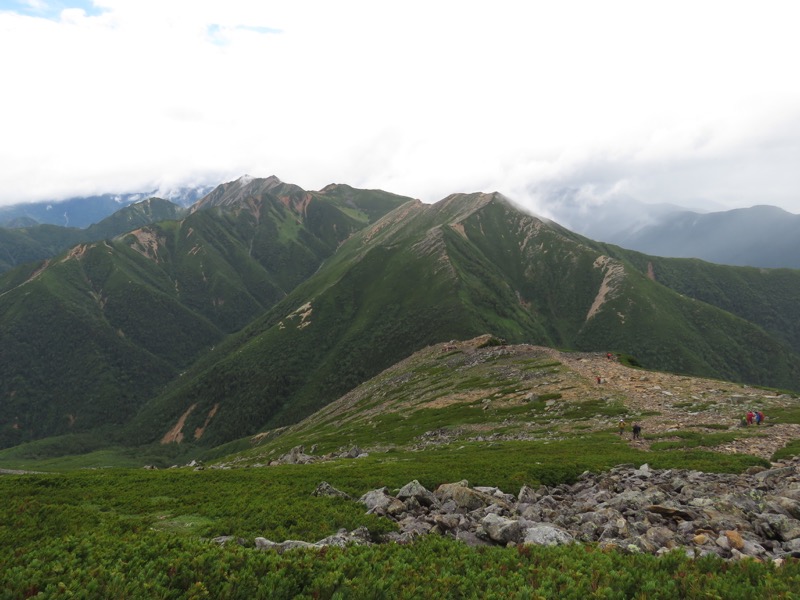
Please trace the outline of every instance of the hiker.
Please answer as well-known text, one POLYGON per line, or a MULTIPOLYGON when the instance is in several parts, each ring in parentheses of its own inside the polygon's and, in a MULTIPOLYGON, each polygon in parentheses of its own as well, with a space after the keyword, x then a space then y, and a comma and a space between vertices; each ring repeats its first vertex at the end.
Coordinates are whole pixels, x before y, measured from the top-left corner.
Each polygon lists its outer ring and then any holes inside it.
POLYGON ((600 376, 596 376, 597 384, 601 384, 602 382, 602 380, 600 376))
POLYGON ((755 415, 755 419, 756 425, 761 425, 759 424, 763 421, 764 417, 763 413, 760 411, 756 411, 755 415))
POLYGON ((632 439, 640 439, 641 427, 638 423, 634 423, 632 427, 632 439))
POLYGON ((609 351, 606 356, 608 360, 612 360, 612 355, 609 351))
POLYGON ((753 411, 748 411, 746 415, 747 424, 752 426, 755 416, 755 415, 753 411))
POLYGON ((621 436, 623 435, 626 424, 624 420, 622 419, 621 418, 618 425, 619 431, 619 435, 621 436))

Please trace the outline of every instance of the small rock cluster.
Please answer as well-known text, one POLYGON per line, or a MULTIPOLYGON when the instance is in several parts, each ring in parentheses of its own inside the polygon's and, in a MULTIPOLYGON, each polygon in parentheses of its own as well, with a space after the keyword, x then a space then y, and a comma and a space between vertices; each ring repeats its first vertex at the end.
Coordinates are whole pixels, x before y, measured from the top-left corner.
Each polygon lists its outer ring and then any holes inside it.
MULTIPOLYGON (((299 540, 286 540, 282 542, 274 542, 263 537, 254 538, 255 547, 260 550, 272 550, 281 554, 286 551, 301 548, 322 548, 328 546, 335 546, 342 547, 350 545, 363 545, 371 543, 371 537, 367 528, 362 526, 350 532, 345 529, 341 529, 335 534, 313 543, 299 540)), ((242 538, 231 536, 219 536, 211 540, 221 545, 234 542, 247 547, 247 542, 242 538)))
MULTIPOLYGON (((169 467, 169 469, 190 468, 196 471, 204 470, 204 466, 202 461, 195 460, 191 460, 190 462, 182 466, 182 467, 176 464, 169 467)), ((158 467, 154 465, 146 465, 142 468, 145 470, 158 470, 158 467)))
MULTIPOLYGON (((399 530, 384 537, 387 542, 408 543, 420 535, 435 534, 453 537, 471 545, 508 545, 525 544, 556 545, 577 542, 593 542, 631 552, 659 554, 681 547, 694 556, 713 554, 726 559, 754 558, 779 560, 787 556, 800 557, 800 458, 778 463, 770 469, 755 467, 743 475, 715 474, 676 469, 661 470, 623 465, 601 474, 584 473, 576 483, 533 489, 525 485, 516 496, 491 487, 472 487, 465 481, 440 485, 433 493, 414 480, 392 495, 385 487, 370 491, 357 500, 367 507, 369 513, 387 517, 397 522, 399 530)), ((323 482, 314 492, 318 495, 346 495, 323 482)))
POLYGON ((283 464, 308 464, 321 461, 325 461, 343 458, 347 458, 352 459, 365 457, 370 455, 357 446, 324 455, 314 455, 317 447, 315 444, 310 450, 310 454, 306 454, 304 446, 300 445, 294 447, 287 453, 276 459, 269 462, 269 466, 273 466, 283 464))

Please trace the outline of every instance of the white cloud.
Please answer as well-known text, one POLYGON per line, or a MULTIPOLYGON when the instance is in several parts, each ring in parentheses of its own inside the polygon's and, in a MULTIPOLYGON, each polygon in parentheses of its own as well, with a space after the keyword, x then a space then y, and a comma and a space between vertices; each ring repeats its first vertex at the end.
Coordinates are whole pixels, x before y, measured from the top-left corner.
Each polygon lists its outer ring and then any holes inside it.
POLYGON ((543 195, 562 186, 595 190, 595 201, 623 192, 641 199, 730 204, 771 202, 800 212, 800 185, 796 171, 800 130, 797 126, 800 84, 793 75, 800 42, 794 31, 793 3, 681 2, 475 2, 275 2, 172 0, 98 0, 93 3, 64 3, 57 19, 0 12, 0 53, 16 60, 0 62, 0 78, 8 92, 0 96, 0 203, 94 192, 125 191, 270 173, 312 189, 333 181, 386 189, 432 201, 454 191, 495 190, 541 205, 543 195))

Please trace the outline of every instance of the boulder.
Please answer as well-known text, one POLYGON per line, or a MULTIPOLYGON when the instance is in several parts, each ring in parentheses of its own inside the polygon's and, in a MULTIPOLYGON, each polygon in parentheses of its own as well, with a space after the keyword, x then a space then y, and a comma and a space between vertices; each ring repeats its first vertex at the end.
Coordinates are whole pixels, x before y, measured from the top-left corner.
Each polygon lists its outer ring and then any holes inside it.
POLYGON ((388 494, 386 487, 374 490, 363 495, 358 501, 366 506, 369 513, 381 515, 398 515, 406 511, 406 505, 398 499, 388 494))
POLYGON ((325 481, 320 482, 312 493, 312 496, 317 496, 338 497, 350 500, 352 499, 350 495, 335 488, 325 481))
POLYGON ((321 547, 315 544, 303 541, 295 540, 288 540, 277 543, 262 537, 257 537, 255 540, 255 545, 258 550, 273 550, 281 554, 286 551, 301 548, 316 548, 321 547))
POLYGON ((796 499, 780 495, 768 495, 764 497, 765 506, 773 512, 779 513, 795 519, 800 519, 800 502, 796 499))
POLYGON ((744 547, 745 543, 744 540, 739 532, 734 530, 729 530, 722 533, 727 537, 729 544, 730 548, 735 549, 741 551, 744 547))
POLYGON ((539 494, 527 485, 523 485, 520 490, 517 496, 517 501, 522 504, 533 504, 540 498, 539 494))
POLYGON ((778 514, 760 514, 756 523, 756 531, 764 537, 768 539, 776 539, 785 542, 791 541, 800 538, 800 521, 778 514))
POLYGON ((428 507, 438 505, 439 502, 434 494, 421 485, 417 480, 414 480, 407 484, 400 489, 397 495, 397 498, 402 501, 413 498, 422 506, 428 507))
POLYGON ((371 543, 371 536, 367 527, 361 526, 349 533, 346 529, 341 529, 336 533, 321 540, 315 545, 322 546, 333 546, 342 547, 350 545, 366 545, 371 543))
POLYGON ((659 505, 650 505, 646 507, 647 511, 658 514, 673 520, 680 521, 694 521, 697 517, 696 513, 691 512, 682 508, 678 507, 659 505))
POLYGON ((667 527, 661 526, 648 528, 644 537, 649 540, 659 548, 671 548, 675 546, 674 537, 675 539, 675 533, 667 527))
POLYGON ((528 526, 525 530, 523 536, 523 543, 529 545, 542 545, 546 546, 565 545, 575 542, 573 536, 568 532, 560 528, 551 525, 543 524, 534 524, 528 526))
POLYGON ((469 511, 484 508, 492 504, 496 501, 492 496, 470 488, 468 482, 464 480, 456 483, 443 484, 439 486, 435 492, 436 498, 441 502, 454 501, 457 507, 469 511))
POLYGON ((522 526, 518 520, 506 518, 495 514, 489 514, 481 520, 481 526, 488 537, 492 540, 503 545, 507 545, 511 542, 518 543, 521 541, 523 530, 522 526))
POLYGON ((314 457, 304 453, 304 448, 301 444, 294 447, 287 453, 279 458, 277 462, 281 464, 307 464, 318 460, 314 457))

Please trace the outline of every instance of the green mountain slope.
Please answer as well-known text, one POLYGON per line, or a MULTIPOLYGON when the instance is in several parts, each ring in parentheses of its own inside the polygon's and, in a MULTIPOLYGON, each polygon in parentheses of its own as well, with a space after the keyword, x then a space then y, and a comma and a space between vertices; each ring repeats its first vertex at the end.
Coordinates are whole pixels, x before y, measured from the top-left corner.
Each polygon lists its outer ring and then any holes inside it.
POLYGON ((632 260, 637 255, 601 245, 524 213, 497 194, 454 195, 432 206, 410 201, 349 239, 323 267, 276 306, 222 346, 162 396, 147 404, 133 422, 131 437, 138 443, 161 439, 167 422, 204 444, 215 445, 268 428, 294 423, 416 350, 429 344, 471 337, 489 331, 513 343, 524 342, 570 348, 634 353, 647 366, 693 374, 788 387, 796 386, 800 372, 800 357, 782 340, 774 338, 758 326, 709 304, 686 297, 655 281, 632 260))
POLYGON ((695 259, 668 259, 624 252, 624 256, 638 268, 660 283, 682 294, 715 306, 760 326, 772 336, 787 342, 796 352, 800 352, 800 269, 771 269, 744 267, 734 269, 695 259))
MULTIPOLYGON (((408 200, 387 194, 334 188, 324 192, 307 193, 276 183, 274 193, 258 187, 262 179, 227 186, 245 200, 236 211, 206 202, 181 221, 166 221, 143 227, 109 241, 80 245, 53 260, 21 266, 0 278, 0 445, 7 446, 28 439, 122 423, 138 410, 140 404, 229 333, 238 330, 286 295, 296 284, 313 273, 343 240, 374 217, 408 200), (303 203, 285 202, 301 193, 303 203)), ((136 214, 119 222, 136 223, 136 214)), ((225 193, 215 199, 224 203, 225 193)))

